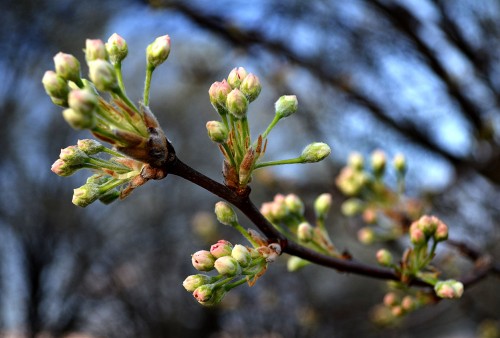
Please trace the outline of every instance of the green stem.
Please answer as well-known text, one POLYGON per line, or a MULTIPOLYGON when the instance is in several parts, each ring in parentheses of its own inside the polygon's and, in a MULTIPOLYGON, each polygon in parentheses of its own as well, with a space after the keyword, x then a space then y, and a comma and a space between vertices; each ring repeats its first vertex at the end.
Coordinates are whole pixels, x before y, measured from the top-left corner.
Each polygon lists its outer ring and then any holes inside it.
POLYGON ((144 105, 147 106, 149 105, 149 101, 150 87, 153 71, 155 70, 155 67, 152 65, 148 63, 147 67, 146 68, 146 75, 144 88, 143 99, 144 105))
POLYGON ((298 164, 303 163, 303 159, 301 157, 297 157, 297 158, 282 160, 270 161, 266 162, 262 162, 255 165, 254 169, 257 169, 265 167, 278 165, 291 164, 298 164))
POLYGON ((236 221, 237 222, 232 223, 231 225, 243 235, 252 245, 255 248, 259 247, 258 243, 254 240, 242 226, 236 221))
POLYGON ((118 84, 122 92, 126 95, 126 92, 125 87, 123 81, 122 71, 121 68, 121 61, 117 61, 114 65, 115 71, 117 78, 118 84))
POLYGON ((120 173, 124 173, 129 172, 132 170, 131 169, 125 166, 118 164, 114 164, 108 161, 97 158, 90 158, 87 162, 99 168, 104 168, 119 172, 120 173))
POLYGON ((274 118, 268 126, 262 135, 262 139, 265 139, 271 131, 279 121, 282 118, 277 115, 275 115, 274 118))
POLYGON ((225 141, 222 145, 227 154, 228 157, 231 165, 234 168, 236 168, 236 163, 233 155, 231 151, 231 150, 226 142, 225 141))
POLYGON ((224 286, 225 290, 228 291, 234 288, 247 282, 247 278, 241 278, 241 279, 235 282, 228 284, 224 286))
POLYGON ((122 100, 132 109, 137 113, 140 113, 138 109, 134 104, 128 97, 121 89, 120 86, 115 92, 116 95, 122 100))
POLYGON ((108 148, 104 148, 103 152, 104 152, 116 157, 124 157, 124 155, 120 153, 108 148))

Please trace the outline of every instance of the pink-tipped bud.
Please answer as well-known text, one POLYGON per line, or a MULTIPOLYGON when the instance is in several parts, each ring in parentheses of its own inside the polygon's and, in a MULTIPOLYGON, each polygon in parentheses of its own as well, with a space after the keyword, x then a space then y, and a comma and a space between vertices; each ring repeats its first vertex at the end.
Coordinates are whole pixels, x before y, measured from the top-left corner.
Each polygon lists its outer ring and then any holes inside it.
POLYGON ((391 307, 399 304, 399 297, 393 292, 388 292, 384 297, 383 302, 385 306, 391 307))
POLYGON ((238 119, 241 119, 245 117, 248 109, 248 101, 244 94, 238 89, 233 89, 227 96, 226 105, 228 110, 232 115, 238 119))
POLYGON ((300 157, 303 163, 313 163, 321 161, 330 155, 331 151, 330 147, 325 143, 320 142, 316 142, 310 144, 304 148, 300 157))
POLYGON ((245 79, 248 74, 244 67, 237 67, 239 68, 234 68, 229 74, 227 80, 228 84, 234 89, 239 88, 243 80, 245 79))
POLYGON ((228 131, 225 125, 222 123, 218 121, 207 121, 206 126, 209 138, 214 142, 219 143, 225 143, 228 137, 228 131))
POLYGON ((209 271, 213 270, 214 266, 215 258, 208 250, 201 250, 199 251, 198 251, 192 255, 192 263, 195 268, 199 271, 209 271))
POLYGON ((245 77, 241 83, 239 88, 243 94, 247 97, 248 101, 251 102, 255 100, 259 95, 261 91, 262 87, 258 78, 258 77, 251 73, 245 77))
POLYGON ((68 103, 69 107, 78 113, 85 115, 91 115, 94 111, 97 105, 97 98, 96 94, 88 90, 84 89, 77 89, 71 91, 68 96, 68 103))
POLYGON ((72 166, 60 159, 58 159, 53 163, 50 170, 59 176, 65 177, 70 176, 76 172, 78 170, 82 168, 81 166, 72 166))
POLYGON ((233 249, 233 245, 229 242, 225 240, 219 240, 217 243, 212 245, 210 249, 210 253, 216 258, 218 258, 231 255, 232 249, 233 249))
POLYGON ((53 71, 46 71, 42 79, 42 83, 44 87, 47 94, 52 98, 56 98, 60 100, 62 106, 67 106, 67 98, 69 91, 69 87, 66 81, 62 77, 58 75, 53 71))
POLYGON ((408 296, 403 297, 401 304, 402 308, 407 312, 412 311, 416 308, 417 305, 415 300, 414 297, 408 295, 408 296))
POLYGON ((228 203, 221 201, 216 203, 215 208, 215 213, 218 220, 222 224, 231 226, 237 222, 238 221, 236 213, 228 203))
POLYGON ((116 33, 114 33, 109 37, 107 42, 105 45, 108 54, 111 62, 114 64, 121 62, 128 54, 128 47, 125 39, 116 33))
POLYGON ((416 246, 420 246, 426 244, 427 240, 424 232, 417 226, 413 226, 413 223, 411 227, 410 225, 410 239, 412 243, 416 246))
POLYGON ((240 265, 243 268, 247 267, 251 262, 252 259, 250 251, 248 248, 240 244, 236 244, 232 250, 231 255, 240 265))
POLYGON ((357 234, 358 240, 362 243, 368 245, 374 243, 376 239, 376 236, 373 230, 374 229, 372 229, 368 227, 364 227, 360 229, 357 234))
POLYGON ((70 54, 60 52, 54 56, 53 61, 54 59, 55 68, 57 75, 68 81, 72 81, 76 83, 81 80, 80 63, 77 58, 70 54))
POLYGON ((314 208, 316 216, 319 219, 325 219, 327 215, 330 210, 332 203, 332 195, 328 193, 323 193, 317 197, 314 203, 314 208))
POLYGON ((377 261, 380 265, 385 266, 391 266, 393 263, 393 257, 391 253, 386 249, 381 249, 377 251, 376 256, 377 261))
POLYGON ((297 237, 299 241, 305 242, 309 242, 311 241, 313 237, 314 231, 313 227, 307 222, 304 222, 300 223, 297 229, 297 237))
POLYGON ((106 48, 102 40, 98 39, 88 39, 86 40, 86 44, 85 53, 86 61, 89 62, 97 60, 107 60, 108 58, 106 48))
POLYGON ((147 59, 148 64, 156 67, 163 63, 168 57, 170 52, 171 46, 170 37, 167 35, 156 38, 154 42, 149 45, 148 46, 146 51, 147 59))
POLYGON ((224 256, 217 259, 214 264, 215 268, 221 276, 222 275, 234 276, 236 275, 240 273, 241 273, 241 268, 237 260, 231 256, 224 256))
POLYGON ((197 274, 195 275, 191 275, 186 278, 183 282, 183 287, 189 292, 193 292, 199 287, 206 284, 210 283, 212 279, 210 276, 202 274, 197 274))
POLYGON ((116 74, 113 66, 107 61, 100 59, 88 62, 89 70, 89 76, 92 81, 97 89, 103 91, 114 91, 118 88, 118 84, 116 74))
POLYGON ((284 95, 279 98, 275 103, 275 114, 280 118, 288 117, 296 112, 298 108, 298 101, 296 96, 294 95, 284 95))
POLYGON ((89 159, 89 157, 86 153, 81 150, 76 146, 68 146, 68 147, 61 149, 60 153, 59 158, 67 163, 72 166, 86 163, 89 159))
POLYGON ((418 226, 424 233, 427 239, 433 236, 437 228, 438 223, 439 221, 436 217, 432 216, 424 215, 418 221, 418 226))
POLYGON ((207 302, 212 298, 214 294, 215 284, 205 284, 198 287, 194 290, 193 295, 198 302, 203 303, 207 302))
POLYGON ((441 221, 439 221, 435 232, 434 234, 434 238, 436 242, 444 241, 448 239, 448 226, 444 223, 441 221))
POLYGON ((450 299, 455 298, 459 298, 462 296, 464 289, 463 285, 461 282, 454 280, 450 279, 452 280, 441 281, 437 282, 434 287, 435 292, 438 297, 442 298, 446 298, 450 299))
POLYGON ((62 113, 63 117, 68 124, 73 128, 78 130, 85 129, 90 129, 94 128, 96 120, 94 115, 85 115, 78 112, 70 108, 66 108, 62 113))
POLYGON ((227 95, 231 92, 232 89, 225 79, 220 82, 214 82, 211 86, 209 90, 209 98, 212 105, 220 114, 226 114, 225 107, 227 99, 227 95))

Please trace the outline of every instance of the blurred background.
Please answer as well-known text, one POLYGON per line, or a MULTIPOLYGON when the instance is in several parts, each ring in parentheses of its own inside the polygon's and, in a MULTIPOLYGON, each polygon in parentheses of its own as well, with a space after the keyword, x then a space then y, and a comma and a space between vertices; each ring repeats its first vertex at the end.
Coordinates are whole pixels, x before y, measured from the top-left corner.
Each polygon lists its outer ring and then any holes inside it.
MULTIPOLYGON (((145 47, 159 35, 170 34, 173 47, 168 61, 154 72, 150 105, 182 160, 220 181, 221 155, 206 135, 205 123, 218 117, 209 102, 207 90, 214 81, 224 79, 232 68, 241 65, 261 78, 263 93, 250 108, 250 121, 255 133, 263 130, 273 117, 275 100, 283 94, 297 94, 300 112, 280 123, 269 139, 267 159, 295 157, 311 141, 325 141, 333 148, 332 156, 324 163, 268 170, 254 177, 252 196, 257 205, 272 199, 275 193, 298 193, 311 214, 313 199, 322 192, 332 192, 336 211, 344 199, 336 189, 333 181, 352 150, 366 155, 378 147, 391 156, 401 151, 409 158, 408 189, 411 196, 423 196, 434 205, 433 212, 449 224, 451 236, 500 259, 500 133, 500 1, 490 0, 398 0, 344 1, 326 0, 182 1, 84 0, 2 0, 0 7, 0 315, 0 337, 388 337, 477 337, 500 325, 499 278, 489 277, 467 291, 461 300, 442 302, 415 312, 395 327, 379 328, 370 321, 370 309, 381 301, 386 288, 385 282, 311 266, 296 273, 287 273, 284 259, 277 261, 253 288, 243 286, 231 292, 217 308, 202 308, 180 284, 187 275, 195 273, 189 255, 223 238, 240 244, 244 240, 232 230, 216 224, 211 212, 218 199, 207 192, 174 176, 144 185, 125 200, 106 206, 94 204, 83 210, 71 204, 72 189, 84 184, 86 172, 64 180, 49 171, 61 149, 90 134, 71 130, 63 120, 60 108, 52 105, 40 82, 44 72, 53 68, 52 58, 59 50, 79 57, 86 75, 83 50, 86 38, 106 39, 115 31, 127 40, 130 53, 123 66, 126 90, 135 101, 140 99, 144 79, 145 47)), ((373 263, 376 247, 364 247, 356 241, 356 224, 333 212, 329 221, 337 248, 348 249, 356 258, 373 263)), ((253 226, 240 215, 244 226, 253 226)))

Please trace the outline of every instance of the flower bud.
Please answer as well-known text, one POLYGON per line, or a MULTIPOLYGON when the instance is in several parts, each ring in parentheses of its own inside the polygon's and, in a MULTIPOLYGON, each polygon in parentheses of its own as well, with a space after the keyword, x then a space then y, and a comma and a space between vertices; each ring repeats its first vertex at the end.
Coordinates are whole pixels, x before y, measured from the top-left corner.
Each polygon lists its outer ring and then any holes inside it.
POLYGON ((318 162, 322 160, 328 156, 331 152, 330 147, 326 143, 316 142, 310 144, 304 148, 300 157, 303 161, 303 163, 311 163, 318 162))
POLYGON ((53 163, 50 170, 59 176, 65 177, 70 176, 76 172, 78 170, 82 168, 81 166, 73 166, 60 159, 58 159, 53 163))
POLYGON ((233 89, 227 96, 226 104, 228 111, 236 117, 236 118, 241 119, 245 117, 248 109, 248 101, 243 93, 238 89, 233 89))
POLYGON ((91 139, 84 139, 82 140, 78 140, 77 145, 78 149, 79 149, 89 156, 97 154, 103 151, 104 151, 105 147, 99 142, 95 140, 91 139))
POLYGON ((102 40, 98 39, 88 39, 86 40, 86 44, 85 53, 86 61, 89 62, 97 60, 107 60, 108 58, 106 48, 102 40))
POLYGON ((376 256, 377 261, 380 265, 385 266, 391 266, 393 263, 393 257, 391 253, 387 250, 385 249, 381 249, 377 251, 376 256))
POLYGON ((170 52, 171 46, 170 37, 167 35, 156 38, 154 42, 148 45, 146 52, 147 58, 147 62, 154 67, 156 67, 163 63, 168 57, 170 52))
POLYGON ((259 95, 261 91, 262 87, 258 78, 258 77, 251 73, 245 77, 241 83, 239 88, 241 92, 245 95, 249 102, 251 102, 255 100, 259 95))
POLYGON ((217 258, 217 259, 214 264, 215 269, 217 270, 219 274, 223 275, 234 276, 240 273, 241 273, 241 268, 237 260, 231 256, 222 256, 224 257, 217 258))
POLYGON ((308 223, 307 222, 304 222, 300 223, 297 229, 297 237, 300 241, 305 242, 309 242, 312 240, 314 231, 313 227, 308 223))
POLYGON ((461 282, 451 279, 450 280, 442 281, 437 282, 434 287, 437 296, 441 298, 459 298, 462 296, 464 289, 463 285, 461 282))
POLYGON ((208 121, 206 125, 206 126, 208 133, 209 138, 214 142, 219 143, 224 143, 227 139, 228 135, 228 131, 224 124, 218 121, 208 121))
POLYGON ((81 150, 76 146, 68 146, 67 148, 61 149, 59 157, 60 159, 73 166, 83 164, 87 162, 89 158, 87 154, 81 150))
POLYGON ((408 295, 402 298, 401 305, 404 310, 408 312, 409 311, 411 311, 415 309, 417 305, 415 301, 414 297, 408 295))
POLYGON ((240 266, 244 268, 248 266, 251 262, 251 254, 248 248, 240 244, 236 244, 232 250, 231 255, 239 264, 240 266))
POLYGON ((282 95, 275 103, 275 114, 280 118, 288 117, 296 112, 298 108, 298 101, 296 96, 294 95, 282 95))
POLYGON ((81 207, 85 207, 97 200, 101 194, 98 184, 87 183, 86 184, 74 190, 72 201, 72 203, 76 205, 81 207))
POLYGON ((188 292, 192 292, 196 290, 199 287, 206 284, 210 283, 212 279, 210 276, 202 274, 198 274, 194 275, 191 275, 186 278, 183 282, 183 286, 188 292))
POLYGON ((46 71, 42 79, 42 83, 44 87, 46 92, 51 98, 55 98, 60 99, 63 106, 66 105, 67 96, 69 92, 69 87, 67 83, 63 78, 58 75, 53 71, 46 71))
POLYGON ((354 152, 349 155, 348 162, 349 167, 350 167, 357 171, 362 170, 364 166, 364 160, 363 155, 357 152, 354 152))
POLYGON ((437 228, 434 234, 434 238, 436 242, 444 241, 448 239, 448 228, 446 224, 441 221, 439 221, 437 227, 437 228))
POLYGON ((423 245, 427 243, 427 239, 424 232, 415 224, 419 224, 417 223, 413 223, 410 227, 410 239, 412 243, 416 246, 420 246, 423 245))
POLYGON ((396 171, 401 175, 404 175, 406 172, 407 168, 405 156, 402 154, 398 154, 394 157, 393 162, 393 166, 396 171))
POLYGON ((368 245, 374 243, 376 239, 376 236, 373 230, 369 227, 364 227, 360 229, 357 234, 358 240, 362 243, 368 245))
POLYGON ((97 59, 88 63, 89 69, 89 76, 92 81, 95 85, 98 90, 105 91, 114 91, 118 88, 118 84, 116 75, 115 71, 113 67, 110 63, 106 61, 101 59, 97 59))
POLYGON ((114 64, 121 62, 127 56, 128 52, 128 47, 126 41, 121 36, 114 32, 108 39, 107 43, 105 44, 106 50, 109 56, 111 62, 114 64))
POLYGON ((223 286, 219 286, 215 284, 206 284, 199 287, 193 292, 193 295, 198 302, 202 305, 207 306, 212 306, 218 304, 224 297, 227 291, 223 286))
POLYGON ((314 203, 314 208, 316 216, 319 219, 325 219, 330 209, 332 202, 332 195, 328 193, 323 193, 317 197, 314 203))
POLYGON ((54 56, 54 60, 55 68, 57 75, 64 79, 68 81, 79 82, 81 78, 80 68, 80 64, 77 58, 70 54, 60 52, 54 56))
POLYGON ((342 203, 341 208, 342 213, 344 216, 351 217, 356 215, 362 212, 364 208, 364 204, 361 200, 354 198, 350 198, 348 199, 342 203))
POLYGON ((236 214, 232 208, 228 203, 221 201, 216 203, 215 208, 215 213, 217 218, 219 222, 225 225, 229 225, 231 226, 238 221, 236 214))
POLYGON ((246 77, 248 73, 247 72, 244 67, 237 67, 239 68, 234 68, 229 74, 227 80, 228 84, 234 89, 239 88, 242 82, 246 77))
POLYGON ((227 99, 227 95, 231 92, 231 88, 225 79, 220 82, 214 82, 211 86, 209 90, 209 97, 210 101, 213 107, 220 113, 225 111, 220 108, 225 107, 227 99))
POLYGON ((293 194, 288 194, 285 198, 285 204, 288 209, 290 213, 300 216, 304 215, 304 205, 302 201, 297 195, 293 194))
POLYGON ((310 262, 306 260, 296 256, 292 256, 288 259, 287 263, 287 267, 288 271, 292 272, 297 271, 305 266, 310 264, 310 262))
POLYGON ((77 89, 71 91, 68 96, 68 103, 69 107, 78 113, 85 115, 91 115, 94 111, 97 104, 97 98, 94 92, 84 89, 77 89))
POLYGON ((391 307, 396 305, 399 304, 399 298, 396 293, 392 292, 389 292, 384 296, 383 301, 384 305, 391 307))
POLYGON ((216 258, 218 258, 231 255, 232 249, 233 249, 233 245, 229 242, 225 240, 219 240, 217 243, 212 245, 210 249, 210 253, 216 258))
POLYGON ((379 176, 382 175, 385 169, 386 161, 386 156, 384 152, 380 150, 375 150, 371 155, 371 165, 375 176, 379 176))
POLYGON ((63 110, 63 117, 69 125, 73 128, 78 130, 81 129, 92 129, 95 125, 95 115, 89 115, 91 116, 81 114, 70 108, 63 110))
POLYGON ((202 250, 198 251, 192 255, 192 263, 195 268, 196 269, 200 271, 211 271, 214 267, 215 258, 209 251, 205 250, 202 250))

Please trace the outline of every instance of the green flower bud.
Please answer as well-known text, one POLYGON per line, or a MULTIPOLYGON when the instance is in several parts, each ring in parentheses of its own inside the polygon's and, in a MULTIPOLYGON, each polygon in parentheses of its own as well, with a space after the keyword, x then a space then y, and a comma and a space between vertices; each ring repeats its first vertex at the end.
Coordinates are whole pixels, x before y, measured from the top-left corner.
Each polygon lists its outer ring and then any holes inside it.
POLYGON ((81 207, 85 207, 96 201, 101 195, 101 193, 98 185, 96 184, 87 183, 79 188, 75 189, 73 194, 72 203, 76 205, 81 207))
POLYGON ((349 167, 350 167, 357 171, 362 170, 364 166, 364 160, 363 156, 359 153, 358 152, 354 152, 349 155, 348 162, 349 167))
POLYGON ((250 251, 248 248, 240 244, 236 244, 232 250, 231 255, 239 264, 240 266, 244 268, 248 266, 251 262, 252 259, 250 251))
POLYGON ((446 224, 441 221, 439 221, 437 227, 437 228, 434 234, 434 238, 436 242, 444 241, 448 239, 448 228, 446 224))
POLYGON ((258 77, 251 73, 245 77, 241 83, 239 88, 241 92, 245 95, 249 102, 251 102, 255 100, 259 95, 261 91, 262 87, 258 78, 258 77))
POLYGON ((205 250, 201 250, 199 251, 198 251, 192 255, 192 263, 195 268, 196 269, 200 271, 211 271, 214 267, 215 258, 210 252, 210 251, 205 250))
POLYGON ((380 150, 375 150, 371 155, 371 165, 375 176, 379 176, 383 174, 385 170, 386 162, 386 156, 384 152, 380 150))
POLYGON ((381 249, 377 251, 376 256, 377 261, 380 265, 385 266, 391 266, 393 263, 393 257, 391 253, 386 249, 381 249))
POLYGON ((67 163, 72 166, 79 165, 86 163, 89 159, 89 157, 86 153, 81 150, 76 146, 69 146, 61 150, 60 153, 59 158, 67 163))
POLYGON ((202 274, 197 274, 195 275, 191 275, 186 278, 183 282, 183 287, 189 292, 193 292, 199 287, 203 285, 211 283, 212 279, 210 276, 202 274))
POLYGON ((444 281, 440 281, 435 284, 434 289, 437 296, 441 298, 446 298, 450 299, 455 298, 459 298, 462 296, 464 289, 464 285, 460 282, 452 279, 444 281))
POLYGON ((107 60, 108 58, 106 48, 102 40, 98 39, 88 39, 86 40, 86 44, 85 53, 86 61, 89 62, 97 60, 107 60))
POLYGON ((239 68, 234 68, 229 74, 227 80, 228 84, 234 89, 239 88, 242 82, 246 77, 248 74, 244 67, 237 67, 239 68))
POLYGON ((440 223, 439 219, 434 216, 423 215, 417 222, 417 225, 424 233, 427 239, 433 236, 437 228, 439 221, 440 223))
POLYGON ((128 52, 128 47, 126 42, 121 36, 114 32, 109 38, 105 46, 107 52, 109 56, 110 61, 114 64, 121 62, 127 56, 128 52))
POLYGON ((170 37, 167 35, 156 38, 154 42, 148 45, 146 52, 147 58, 147 62, 155 68, 164 62, 168 57, 170 52, 171 46, 170 37))
POLYGON ((225 107, 227 99, 227 95, 231 92, 231 88, 224 78, 221 82, 214 82, 211 86, 209 90, 209 98, 212 105, 220 114, 225 114, 225 107))
POLYGON ((77 147, 86 154, 90 156, 90 155, 94 155, 104 151, 105 147, 99 142, 95 140, 91 139, 84 139, 82 140, 78 140, 77 143, 77 147))
POLYGON ((68 96, 68 103, 69 107, 78 113, 85 115, 91 115, 94 111, 96 107, 98 102, 95 93, 85 89, 77 89, 71 91, 68 96))
POLYGON ((362 212, 364 208, 364 204, 361 200, 354 198, 350 198, 348 199, 342 203, 341 208, 342 213, 344 216, 351 217, 361 213, 362 212))
POLYGON ((297 195, 293 194, 288 194, 285 198, 285 204, 288 209, 290 213, 300 216, 303 216, 304 212, 304 205, 302 201, 297 195))
POLYGON ((236 214, 232 208, 228 203, 221 201, 216 203, 215 208, 215 213, 218 220, 222 224, 231 226, 238 221, 236 214))
POLYGON ((297 229, 297 237, 300 241, 305 242, 309 242, 311 241, 313 237, 314 231, 313 227, 307 222, 304 222, 300 223, 297 229))
POLYGON ((57 75, 64 79, 68 81, 72 81, 76 83, 80 81, 81 77, 80 67, 80 63, 77 58, 70 54, 60 52, 54 56, 54 60, 55 68, 57 75))
POLYGON ((222 286, 218 286, 217 284, 206 284, 197 288, 193 293, 193 295, 198 302, 202 305, 207 306, 212 306, 218 304, 223 298, 228 291, 222 286))
POLYGON ((297 271, 302 268, 312 263, 306 260, 296 256, 292 256, 288 259, 287 263, 287 267, 288 271, 293 272, 297 271))
POLYGON ((233 245, 229 242, 225 240, 219 240, 217 243, 212 245, 210 249, 210 253, 216 258, 218 258, 231 255, 232 249, 233 249, 233 245))
POLYGON ((63 117, 69 125, 73 128, 78 130, 83 129, 90 129, 94 128, 95 124, 95 116, 90 114, 90 116, 79 113, 72 109, 69 108, 62 111, 63 117))
POLYGON ((407 169, 406 160, 404 155, 402 154, 398 154, 394 157, 393 162, 393 166, 398 173, 402 175, 403 175, 406 173, 407 169))
POLYGON ((118 84, 116 74, 114 69, 112 65, 107 61, 101 59, 97 59, 88 63, 89 69, 89 76, 92 81, 97 89, 103 91, 114 91, 118 88, 118 84))
POLYGON ((325 219, 330 209, 332 202, 332 195, 328 193, 323 193, 317 197, 314 203, 314 208, 316 216, 319 219, 325 219))
POLYGON ((319 142, 315 142, 317 143, 312 143, 305 147, 303 151, 302 150, 301 158, 303 161, 303 163, 311 163, 318 162, 322 160, 328 156, 331 152, 330 148, 327 144, 319 142))
POLYGON ((228 111, 236 117, 236 118, 241 119, 245 117, 248 109, 248 101, 243 93, 238 89, 233 89, 227 96, 226 104, 228 111))
POLYGON ((65 177, 69 176, 73 174, 78 170, 82 168, 81 166, 73 166, 60 159, 58 159, 53 163, 50 170, 59 176, 65 177))
POLYGON ((241 268, 237 260, 231 256, 222 256, 224 257, 217 258, 217 259, 214 264, 215 269, 217 270, 220 275, 223 275, 234 276, 241 273, 241 268))
POLYGON ((67 98, 69 91, 69 87, 67 83, 63 78, 58 75, 53 71, 46 71, 42 79, 42 83, 44 87, 47 94, 52 98, 60 99, 56 101, 60 103, 61 106, 67 106, 67 98))
POLYGON ((224 124, 218 121, 208 121, 206 125, 206 126, 208 133, 209 138, 214 142, 219 143, 223 143, 227 140, 228 136, 228 131, 224 124))
POLYGON ((279 98, 275 103, 275 114, 280 118, 288 117, 296 112, 298 108, 298 101, 296 96, 294 95, 284 95, 279 98))

